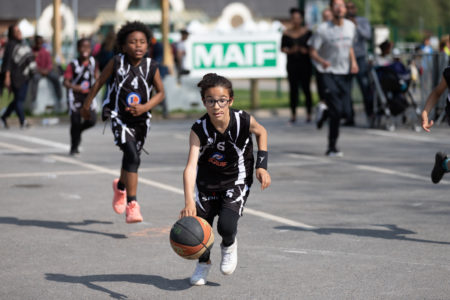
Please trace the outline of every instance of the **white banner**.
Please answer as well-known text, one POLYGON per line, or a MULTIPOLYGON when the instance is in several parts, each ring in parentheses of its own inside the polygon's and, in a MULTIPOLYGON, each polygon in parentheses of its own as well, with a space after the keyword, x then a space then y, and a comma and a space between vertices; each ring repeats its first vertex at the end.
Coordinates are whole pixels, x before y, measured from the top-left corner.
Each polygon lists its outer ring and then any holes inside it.
POLYGON ((190 35, 186 43, 186 67, 190 72, 190 76, 195 77, 201 77, 207 73, 212 72, 230 78, 275 78, 286 77, 286 55, 281 52, 281 33, 274 32, 264 33, 259 33, 252 34, 246 33, 238 34, 234 33, 230 34, 215 33, 215 34, 190 35))

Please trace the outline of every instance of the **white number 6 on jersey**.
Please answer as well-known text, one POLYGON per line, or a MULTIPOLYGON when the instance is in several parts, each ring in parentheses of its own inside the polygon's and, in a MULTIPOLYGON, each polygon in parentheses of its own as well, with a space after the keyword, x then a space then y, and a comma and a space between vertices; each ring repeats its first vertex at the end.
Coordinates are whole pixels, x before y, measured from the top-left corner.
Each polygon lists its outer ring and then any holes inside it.
POLYGON ((225 151, 225 142, 220 142, 217 144, 217 148, 221 151, 225 151))

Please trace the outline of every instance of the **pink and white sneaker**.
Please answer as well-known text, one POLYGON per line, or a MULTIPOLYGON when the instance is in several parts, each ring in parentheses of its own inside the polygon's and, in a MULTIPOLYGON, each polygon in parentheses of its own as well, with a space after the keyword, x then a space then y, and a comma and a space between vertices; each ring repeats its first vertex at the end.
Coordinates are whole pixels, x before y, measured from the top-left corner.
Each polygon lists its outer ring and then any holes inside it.
POLYGON ((117 188, 117 183, 118 185, 119 180, 117 177, 113 182, 113 189, 114 193, 113 198, 113 203, 112 203, 114 211, 118 214, 121 214, 125 212, 126 206, 126 190, 121 190, 117 188))
POLYGON ((140 205, 136 202, 138 201, 132 201, 126 205, 126 223, 135 223, 142 222, 143 220, 143 218, 140 212, 140 205))

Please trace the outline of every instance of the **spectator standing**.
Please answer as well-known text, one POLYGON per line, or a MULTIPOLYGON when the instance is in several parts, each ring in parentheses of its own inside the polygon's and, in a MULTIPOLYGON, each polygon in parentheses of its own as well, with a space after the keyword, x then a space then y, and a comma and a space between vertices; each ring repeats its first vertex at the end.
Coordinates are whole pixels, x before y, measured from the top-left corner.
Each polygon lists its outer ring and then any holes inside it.
MULTIPOLYGON (((357 8, 354 2, 350 1, 346 3, 347 13, 347 18, 355 24, 356 32, 355 40, 353 46, 356 59, 359 68, 359 72, 356 74, 356 78, 363 97, 364 109, 370 125, 373 119, 373 99, 370 87, 369 76, 369 66, 367 60, 367 42, 369 42, 372 36, 371 27, 367 18, 361 16, 357 16, 357 8)), ((347 121, 347 125, 354 125, 354 121, 353 100, 350 102, 351 118, 347 121)))
POLYGON ((5 47, 5 51, 2 66, 2 71, 5 75, 4 86, 13 92, 14 97, 4 113, 1 117, 1 120, 5 128, 8 128, 7 119, 14 110, 19 118, 21 128, 24 128, 27 124, 25 118, 23 105, 26 97, 28 84, 31 75, 36 66, 33 54, 31 48, 23 41, 21 31, 16 23, 8 28, 8 41, 5 47))
POLYGON ((184 29, 180 30, 181 35, 181 39, 176 45, 176 53, 175 60, 177 71, 177 78, 179 84, 182 77, 180 76, 187 75, 191 72, 186 68, 186 40, 188 39, 189 35, 188 31, 184 29))
POLYGON ((98 63, 98 65, 100 72, 104 69, 108 62, 112 59, 114 55, 115 39, 115 34, 113 30, 110 30, 102 43, 99 51, 95 57, 98 63))
POLYGON ((441 38, 439 47, 440 53, 442 53, 443 60, 446 60, 442 63, 445 65, 446 65, 450 63, 449 57, 450 59, 450 35, 445 35, 441 38))
MULTIPOLYGON (((115 52, 116 36, 114 31, 110 30, 106 36, 102 43, 99 51, 95 57, 96 61, 97 60, 99 71, 102 72, 104 68, 105 68, 107 64, 114 56, 115 52)), ((107 81, 106 87, 103 92, 100 99, 104 99, 108 92, 108 89, 112 82, 112 77, 110 77, 107 81)))
POLYGON ((328 107, 329 125, 328 147, 326 152, 326 156, 337 157, 343 156, 343 153, 338 150, 337 145, 341 117, 343 117, 345 110, 345 104, 349 101, 351 85, 351 78, 350 74, 355 74, 359 71, 355 55, 353 49, 353 44, 356 32, 354 24, 345 18, 346 12, 346 8, 344 0, 331 0, 330 5, 333 15, 333 20, 329 22, 325 22, 319 25, 316 31, 313 35, 309 43, 310 47, 310 54, 317 68, 321 75, 324 88, 324 96, 328 107))
POLYGON ((309 47, 306 43, 313 33, 303 24, 303 13, 295 7, 290 10, 291 22, 291 27, 284 32, 282 36, 281 47, 281 51, 287 54, 287 70, 290 93, 290 102, 291 116, 290 123, 292 124, 296 122, 296 110, 299 100, 299 88, 300 85, 305 96, 305 100, 307 115, 306 121, 309 123, 311 121, 312 101, 310 87, 312 72, 312 65, 309 56, 309 47))
POLYGON ((52 84, 54 88, 57 99, 57 104, 60 105, 62 94, 61 84, 59 80, 59 77, 56 72, 53 71, 53 67, 51 55, 43 46, 44 41, 42 36, 37 35, 34 39, 34 46, 33 51, 35 58, 37 68, 35 73, 34 73, 30 83, 30 90, 31 96, 33 101, 35 101, 37 96, 37 90, 40 79, 45 77, 49 79, 52 84))
MULTIPOLYGON (((328 115, 326 103, 324 93, 324 89, 321 77, 321 73, 315 67, 315 73, 317 89, 319 96, 320 100, 317 106, 316 111, 316 125, 318 129, 322 128, 323 124, 326 120, 328 115)), ((333 17, 331 10, 328 6, 327 8, 323 9, 322 14, 322 22, 327 22, 332 21, 333 17)))

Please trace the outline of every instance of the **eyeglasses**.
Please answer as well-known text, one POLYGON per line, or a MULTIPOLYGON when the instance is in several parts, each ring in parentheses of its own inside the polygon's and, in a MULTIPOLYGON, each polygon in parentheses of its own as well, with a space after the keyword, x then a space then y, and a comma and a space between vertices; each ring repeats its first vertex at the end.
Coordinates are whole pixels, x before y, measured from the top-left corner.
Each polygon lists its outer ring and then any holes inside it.
POLYGON ((231 100, 229 99, 217 99, 219 100, 211 99, 207 99, 205 100, 204 101, 205 105, 209 107, 214 107, 216 103, 218 104, 220 108, 222 108, 226 106, 231 100))

